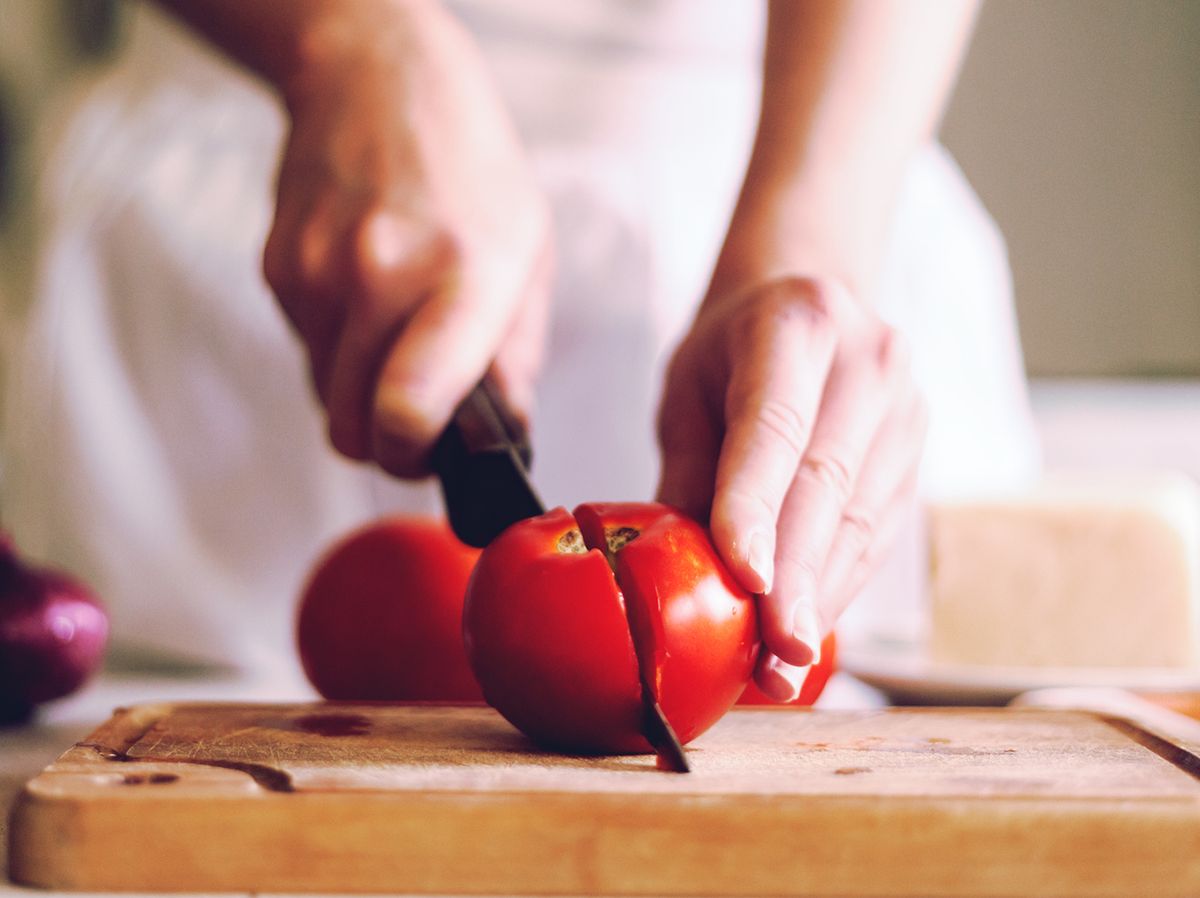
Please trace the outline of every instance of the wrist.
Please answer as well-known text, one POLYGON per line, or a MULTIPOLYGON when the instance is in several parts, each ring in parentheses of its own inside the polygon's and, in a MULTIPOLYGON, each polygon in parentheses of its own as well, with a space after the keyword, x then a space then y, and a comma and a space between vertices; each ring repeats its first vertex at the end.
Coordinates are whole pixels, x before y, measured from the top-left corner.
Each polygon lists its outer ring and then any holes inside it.
POLYGON ((810 168, 804 174, 775 178, 758 172, 751 166, 712 278, 709 296, 724 296, 773 278, 789 275, 833 278, 843 283, 857 297, 870 291, 883 251, 899 181, 898 174, 855 170, 849 166, 822 169, 810 168))
POLYGON ((282 31, 279 41, 280 52, 266 74, 289 108, 303 102, 312 92, 325 90, 329 84, 360 76, 367 69, 392 69, 410 62, 436 34, 444 34, 447 15, 436 0, 380 0, 376 2, 357 0, 317 0, 292 7, 294 13, 282 31))

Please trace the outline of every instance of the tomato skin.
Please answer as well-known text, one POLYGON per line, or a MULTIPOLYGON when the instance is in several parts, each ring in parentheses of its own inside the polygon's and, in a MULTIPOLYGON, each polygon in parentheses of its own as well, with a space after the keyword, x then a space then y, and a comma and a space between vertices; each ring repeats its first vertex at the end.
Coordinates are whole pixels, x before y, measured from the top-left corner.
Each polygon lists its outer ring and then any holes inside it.
POLYGON ((310 682, 323 697, 332 700, 482 702, 484 697, 469 667, 461 637, 461 617, 466 585, 480 552, 459 542, 445 522, 433 519, 397 516, 373 522, 339 541, 316 562, 299 602, 297 637, 302 666, 310 682))
MULTIPOLYGON (((836 668, 837 652, 837 643, 835 634, 831 632, 822 642, 820 661, 811 667, 796 698, 784 704, 790 706, 812 706, 821 694, 836 668)), ((751 681, 736 704, 743 706, 775 705, 779 704, 765 695, 751 681)))
POLYGON ((637 530, 640 534, 616 553, 617 580, 624 592, 636 641, 647 669, 655 671, 654 693, 681 742, 687 743, 712 726, 737 701, 753 672, 760 645, 755 599, 738 585, 720 561, 706 530, 696 521, 665 505, 654 503, 592 503, 576 508, 576 516, 585 532, 600 523, 607 531, 637 530))
POLYGON ((562 552, 559 542, 577 526, 567 510, 559 508, 511 526, 485 549, 468 585, 463 624, 468 656, 488 702, 527 736, 545 746, 577 753, 618 753, 650 750, 640 732, 641 692, 636 659, 622 600, 605 557, 600 551, 562 552))
POLYGON ((579 506, 573 516, 562 509, 511 526, 485 550, 468 586, 463 628, 469 657, 489 703, 531 738, 546 746, 582 753, 650 752, 640 730, 642 705, 636 653, 641 653, 661 707, 684 743, 715 722, 736 701, 752 673, 760 642, 754 601, 723 568, 703 527, 667 506, 644 503, 596 503, 579 506), (603 552, 595 547, 582 554, 561 554, 558 542, 577 525, 589 546, 604 546, 606 534, 627 528, 637 536, 615 552, 616 579, 603 552))

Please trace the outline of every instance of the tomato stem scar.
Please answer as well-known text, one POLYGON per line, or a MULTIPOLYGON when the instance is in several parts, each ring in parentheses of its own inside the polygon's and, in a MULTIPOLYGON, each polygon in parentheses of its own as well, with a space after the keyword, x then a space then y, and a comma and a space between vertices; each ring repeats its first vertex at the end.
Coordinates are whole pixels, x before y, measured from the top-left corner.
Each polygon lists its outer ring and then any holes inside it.
POLYGON ((558 539, 556 549, 561 554, 584 554, 589 550, 585 544, 580 530, 576 529, 571 529, 566 532, 558 539))

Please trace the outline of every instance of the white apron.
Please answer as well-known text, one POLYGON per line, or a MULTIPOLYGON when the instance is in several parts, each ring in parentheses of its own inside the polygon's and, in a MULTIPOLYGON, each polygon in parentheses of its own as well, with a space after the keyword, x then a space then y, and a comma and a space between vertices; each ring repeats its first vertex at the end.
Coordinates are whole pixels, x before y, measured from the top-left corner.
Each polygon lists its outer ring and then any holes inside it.
MULTIPOLYGON (((6 285, 0 519, 28 554, 64 565, 92 584, 111 606, 115 654, 152 650, 272 678, 284 692, 303 689, 294 650, 293 609, 304 577, 319 549, 364 520, 399 509, 435 512, 440 502, 431 483, 400 484, 339 458, 328 448, 299 347, 260 276, 261 248, 270 223, 274 171, 284 131, 281 109, 266 90, 153 8, 137 8, 128 44, 117 59, 77 88, 47 128, 26 246, 30 277, 6 285)), ((652 423, 664 361, 704 289, 740 180, 756 116, 761 9, 719 0, 662 0, 640 3, 464 0, 449 4, 478 36, 555 208, 559 269, 550 344, 533 431, 536 482, 548 503, 650 498, 658 474, 652 423)), ((1036 465, 1002 240, 954 165, 938 147, 915 162, 903 187, 876 306, 909 337, 933 414, 922 489, 927 496, 1019 481, 1036 465)), ((894 609, 910 607, 919 588, 917 547, 913 542, 874 590, 894 609)))

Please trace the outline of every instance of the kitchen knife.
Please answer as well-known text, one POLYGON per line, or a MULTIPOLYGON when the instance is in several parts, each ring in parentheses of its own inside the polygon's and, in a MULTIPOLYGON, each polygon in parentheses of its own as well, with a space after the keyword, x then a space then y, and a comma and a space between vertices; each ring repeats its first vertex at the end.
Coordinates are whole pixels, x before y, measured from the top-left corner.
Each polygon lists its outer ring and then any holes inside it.
MULTIPOLYGON (((450 524, 457 537, 468 545, 483 548, 510 525, 546 511, 531 482, 528 469, 532 457, 527 432, 488 377, 483 379, 460 404, 447 428, 434 446, 431 465, 440 480, 450 524)), ((681 744, 655 698, 639 659, 643 709, 642 732, 657 754, 661 767, 676 772, 688 772, 690 768, 681 744)))
POLYGON ((526 431, 490 381, 485 377, 464 400, 432 450, 432 466, 440 480, 451 527, 460 540, 473 547, 483 548, 511 524, 546 511, 529 478, 528 469, 531 453, 526 431))

